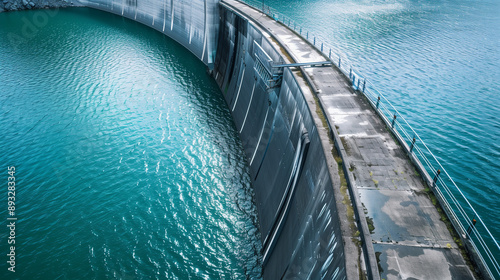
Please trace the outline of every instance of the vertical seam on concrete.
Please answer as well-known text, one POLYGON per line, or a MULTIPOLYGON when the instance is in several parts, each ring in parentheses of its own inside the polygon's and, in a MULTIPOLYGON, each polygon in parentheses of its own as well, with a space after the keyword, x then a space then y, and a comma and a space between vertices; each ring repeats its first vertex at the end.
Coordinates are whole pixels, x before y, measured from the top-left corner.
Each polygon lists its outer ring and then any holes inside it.
POLYGON ((171 32, 173 30, 174 14, 174 3, 173 1, 175 0, 171 0, 171 26, 170 28, 171 32))
MULTIPOLYGON (((204 59, 207 42, 207 34, 208 34, 207 30, 208 26, 207 21, 207 6, 206 1, 208 0, 204 0, 204 8, 205 12, 204 19, 204 38, 202 54, 201 60, 203 63, 204 59)), ((207 61, 208 63, 208 58, 207 61)))
MULTIPOLYGON (((189 32, 189 43, 187 44, 191 44, 192 39, 193 23, 193 5, 191 1, 190 4, 191 2, 190 9, 190 22, 189 27, 190 25, 189 32)), ((205 9, 205 15, 207 11, 205 9)), ((203 62, 203 57, 202 60, 203 62)))
POLYGON ((162 31, 164 32, 165 30, 166 14, 166 1, 168 0, 164 0, 164 14, 163 27, 162 31))
POLYGON ((137 14, 137 12, 138 6, 136 1, 135 10, 134 20, 136 20, 137 14))
POLYGON ((239 93, 240 95, 241 88, 243 81, 246 68, 243 68, 242 76, 241 77, 240 84, 236 98, 236 99, 234 103, 231 111, 233 112, 235 108, 239 98, 239 93))
POLYGON ((267 119, 269 111, 270 111, 268 107, 266 114, 261 130, 260 134, 259 139, 256 146, 252 157, 250 162, 250 166, 251 166, 253 162, 259 147, 262 139, 263 133, 264 132, 267 119))
POLYGON ((256 82, 254 82, 252 90, 251 96, 247 109, 243 123, 241 128, 240 129, 239 133, 241 134, 245 126, 247 118, 250 108, 251 107, 254 94, 255 90, 256 82))

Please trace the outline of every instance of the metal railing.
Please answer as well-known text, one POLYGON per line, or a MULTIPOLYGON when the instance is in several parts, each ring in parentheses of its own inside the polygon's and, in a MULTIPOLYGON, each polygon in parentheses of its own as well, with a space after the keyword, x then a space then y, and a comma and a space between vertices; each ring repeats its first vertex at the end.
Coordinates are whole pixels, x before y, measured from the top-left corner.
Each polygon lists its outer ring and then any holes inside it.
POLYGON ((500 258, 500 246, 472 205, 433 153, 404 117, 383 94, 376 89, 360 72, 353 68, 347 57, 334 51, 322 38, 300 27, 295 21, 266 5, 262 1, 252 0, 239 0, 257 9, 296 32, 300 36, 321 51, 326 58, 333 62, 336 66, 350 81, 353 88, 363 94, 398 139, 412 160, 423 174, 422 175, 438 200, 466 248, 478 266, 493 279, 500 279, 500 267, 498 258, 500 258))

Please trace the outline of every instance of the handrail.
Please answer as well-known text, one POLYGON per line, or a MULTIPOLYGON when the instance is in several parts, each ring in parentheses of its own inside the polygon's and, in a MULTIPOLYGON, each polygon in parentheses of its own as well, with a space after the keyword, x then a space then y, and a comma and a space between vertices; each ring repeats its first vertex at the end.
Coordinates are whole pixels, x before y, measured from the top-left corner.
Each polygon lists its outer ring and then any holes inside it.
POLYGON ((472 254, 478 266, 482 267, 491 279, 500 279, 500 267, 498 258, 500 257, 500 246, 477 212, 446 170, 419 135, 390 101, 369 81, 354 68, 347 57, 336 52, 319 37, 299 26, 296 22, 260 1, 256 0, 240 0, 262 12, 279 22, 287 26, 312 45, 334 64, 350 81, 354 89, 362 93, 404 147, 409 156, 414 159, 417 166, 421 166, 420 170, 445 212, 466 248, 473 250, 472 254))

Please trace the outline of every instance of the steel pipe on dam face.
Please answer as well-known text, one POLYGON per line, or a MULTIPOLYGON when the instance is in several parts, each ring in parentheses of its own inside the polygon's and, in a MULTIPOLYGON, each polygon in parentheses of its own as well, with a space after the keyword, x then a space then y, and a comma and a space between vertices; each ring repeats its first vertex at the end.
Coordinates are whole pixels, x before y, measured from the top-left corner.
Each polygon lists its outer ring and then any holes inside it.
POLYGON ((217 0, 178 1, 174 0, 90 0, 81 2, 86 6, 118 14, 150 26, 174 39, 188 49, 208 66, 222 91, 242 140, 250 169, 259 217, 263 248, 263 278, 268 279, 346 279, 346 271, 344 249, 332 182, 324 150, 313 117, 297 80, 289 69, 272 67, 284 63, 283 59, 264 33, 241 15, 219 4, 217 0))

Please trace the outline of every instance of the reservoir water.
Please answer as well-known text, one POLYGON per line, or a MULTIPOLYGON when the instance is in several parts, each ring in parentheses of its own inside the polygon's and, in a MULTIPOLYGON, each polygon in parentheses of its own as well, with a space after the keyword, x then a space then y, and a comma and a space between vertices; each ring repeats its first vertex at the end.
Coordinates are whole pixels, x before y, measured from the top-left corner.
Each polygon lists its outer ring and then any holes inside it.
MULTIPOLYGON (((500 1, 494 0, 429 0, 308 0, 302 1, 264 0, 266 4, 293 20, 319 42, 324 42, 333 47, 333 51, 345 54, 353 66, 373 83, 400 111, 437 157, 483 219, 496 239, 500 240, 499 198, 500 192, 500 1)), ((258 6, 263 1, 251 1, 258 6)))
MULTIPOLYGON (((231 279, 258 278, 260 274, 260 236, 246 160, 228 109, 215 82, 205 71, 205 66, 183 47, 150 28, 115 15, 85 8, 70 8, 57 11, 29 11, 0 13, 0 156, 1 182, 6 187, 8 179, 7 168, 14 165, 16 182, 16 274, 7 273, 6 256, 2 257, 0 279, 231 279), (34 20, 38 24, 23 31, 23 26, 34 20)), ((3 222, 7 217, 7 186, 0 194, 2 205, 0 212, 3 222)), ((0 232, 2 252, 6 252, 8 232, 4 224, 0 232)))

